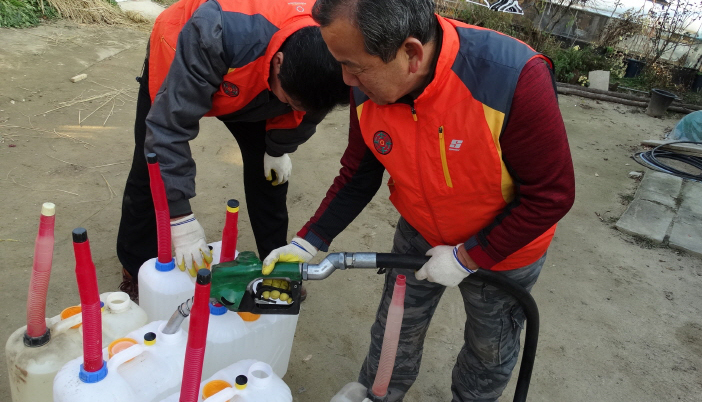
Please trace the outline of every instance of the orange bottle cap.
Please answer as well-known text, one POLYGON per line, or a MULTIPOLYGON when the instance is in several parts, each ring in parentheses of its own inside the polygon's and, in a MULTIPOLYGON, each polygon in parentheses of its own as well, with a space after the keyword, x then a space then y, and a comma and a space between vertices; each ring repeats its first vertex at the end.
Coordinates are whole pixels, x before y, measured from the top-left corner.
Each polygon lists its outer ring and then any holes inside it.
POLYGON ((231 384, 225 381, 221 380, 214 380, 207 383, 203 386, 202 395, 204 400, 216 394, 226 388, 231 388, 231 384))
POLYGON ((131 338, 120 338, 115 340, 108 345, 108 355, 110 359, 116 354, 138 343, 137 341, 131 338))
MULTIPOLYGON (((82 311, 80 304, 76 306, 72 306, 64 309, 60 314, 60 316, 62 320, 78 314, 82 311)), ((72 325, 71 329, 79 328, 82 324, 78 324, 73 326, 72 325)))
POLYGON ((251 322, 258 320, 260 318, 260 314, 256 314, 247 312, 238 312, 239 315, 244 321, 251 322))

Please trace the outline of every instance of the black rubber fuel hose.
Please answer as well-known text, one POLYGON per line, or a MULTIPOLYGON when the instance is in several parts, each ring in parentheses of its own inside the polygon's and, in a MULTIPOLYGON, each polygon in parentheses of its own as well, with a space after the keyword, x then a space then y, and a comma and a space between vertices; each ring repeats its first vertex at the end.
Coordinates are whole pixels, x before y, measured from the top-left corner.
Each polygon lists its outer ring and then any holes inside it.
MULTIPOLYGON (((478 282, 483 282, 498 288, 510 294, 518 301, 524 312, 526 319, 525 339, 517 383, 513 400, 515 402, 522 402, 526 401, 537 348, 539 328, 539 314, 537 305, 530 293, 523 287, 513 280, 496 271, 480 269, 466 278, 478 282)), ((388 253, 376 253, 376 265, 382 268, 419 269, 428 261, 430 257, 388 253)))

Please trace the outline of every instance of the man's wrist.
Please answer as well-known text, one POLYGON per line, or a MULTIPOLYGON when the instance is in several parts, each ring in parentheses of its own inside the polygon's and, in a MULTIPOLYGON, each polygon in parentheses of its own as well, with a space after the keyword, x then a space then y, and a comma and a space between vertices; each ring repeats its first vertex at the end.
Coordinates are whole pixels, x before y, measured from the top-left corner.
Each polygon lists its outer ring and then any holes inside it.
POLYGON ((473 260, 465 249, 464 244, 459 244, 455 249, 455 254, 456 258, 460 263, 467 271, 472 272, 480 268, 477 263, 473 260))

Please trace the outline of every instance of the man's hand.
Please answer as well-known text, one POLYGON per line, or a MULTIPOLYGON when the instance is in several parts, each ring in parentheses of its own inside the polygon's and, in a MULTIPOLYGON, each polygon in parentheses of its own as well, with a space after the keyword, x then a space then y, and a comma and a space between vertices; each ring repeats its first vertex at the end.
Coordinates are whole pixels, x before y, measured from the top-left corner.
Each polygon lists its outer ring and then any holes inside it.
MULTIPOLYGON (((458 245, 454 247, 450 246, 438 246, 431 249, 425 254, 432 257, 430 259, 415 275, 418 280, 428 280, 449 287, 457 286, 462 280, 476 271, 468 267, 459 259, 458 252, 462 245, 458 245)), ((473 268, 478 269, 473 262, 473 268)))
POLYGON ((287 153, 279 157, 275 157, 271 156, 267 153, 264 154, 264 175, 268 181, 273 180, 272 171, 276 173, 276 180, 271 184, 275 186, 287 182, 291 176, 292 164, 290 158, 287 153))
POLYGON ((317 249, 304 239, 298 237, 294 237, 290 244, 273 250, 264 260, 262 270, 263 275, 268 275, 274 270, 275 263, 280 262, 308 262, 317 254, 317 249))
POLYGON ((212 262, 212 255, 211 251, 207 245, 205 239, 204 230, 192 214, 183 217, 171 220, 171 235, 176 257, 176 265, 183 271, 187 270, 191 276, 196 277, 198 269, 203 268, 212 262))

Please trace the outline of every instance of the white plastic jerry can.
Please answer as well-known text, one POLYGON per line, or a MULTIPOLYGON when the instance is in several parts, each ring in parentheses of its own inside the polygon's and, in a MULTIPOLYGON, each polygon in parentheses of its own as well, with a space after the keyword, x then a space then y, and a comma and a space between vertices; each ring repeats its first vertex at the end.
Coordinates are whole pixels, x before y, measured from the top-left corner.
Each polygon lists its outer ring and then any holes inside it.
MULTIPOLYGON (((225 402, 229 401, 244 402, 292 402, 292 395, 288 386, 276 375, 268 364, 252 360, 244 360, 233 364, 219 371, 200 384, 200 388, 198 401, 215 402, 225 402)), ((179 402, 179 393, 175 393, 160 402, 179 402)))
MULTIPOLYGON (((210 304, 210 317, 208 326, 207 341, 202 376, 206 378, 225 367, 240 360, 252 359, 269 364, 277 376, 282 378, 287 372, 297 321, 299 315, 281 315, 238 313, 227 310, 224 306, 210 304)), ((190 321, 188 316, 183 323, 184 331, 188 331, 190 321)))
POLYGON ((59 371, 54 382, 53 391, 54 402, 93 402, 97 400, 101 402, 144 402, 159 401, 170 394, 179 390, 182 377, 187 339, 187 333, 180 328, 173 334, 162 333, 166 321, 157 321, 148 324, 111 343, 108 347, 103 349, 103 357, 107 362, 107 372, 103 379, 93 382, 85 382, 79 378, 80 365, 83 361, 81 357, 70 361, 59 371), (107 392, 111 395, 102 395, 107 392))
MULTIPOLYGON (((195 278, 175 267, 174 262, 163 264, 159 263, 155 257, 147 261, 140 267, 138 276, 139 290, 139 305, 146 311, 149 321, 168 320, 173 313, 180 304, 193 297, 195 286, 195 278)), ((219 263, 221 251, 221 241, 209 244, 212 248, 213 258, 212 265, 219 263)))
MULTIPOLYGON (((216 372, 242 359, 238 358, 240 351, 247 348, 245 340, 248 338, 249 330, 245 321, 235 312, 230 311, 224 306, 217 304, 209 303, 210 312, 205 353, 202 374, 202 378, 208 378, 216 372)), ((183 330, 187 333, 189 329, 190 320, 188 316, 183 323, 183 330)))
MULTIPOLYGON (((39 347, 29 347, 24 344, 25 327, 20 328, 13 333, 7 341, 5 351, 10 381, 12 402, 52 402, 52 384, 57 373, 65 363, 83 354, 82 316, 80 312, 80 305, 66 308, 60 315, 47 319, 47 326, 50 330, 51 338, 47 344, 39 347)), ((106 292, 99 296, 104 305, 102 312, 103 342, 108 343, 146 324, 146 314, 140 307, 130 300, 128 294, 121 292, 106 292)))
POLYGON ((249 334, 245 341, 247 347, 243 350, 242 359, 254 359, 269 364, 272 368, 276 375, 282 378, 287 371, 298 319, 298 315, 271 315, 263 314, 256 318, 256 315, 245 313, 239 313, 246 322, 249 334))

